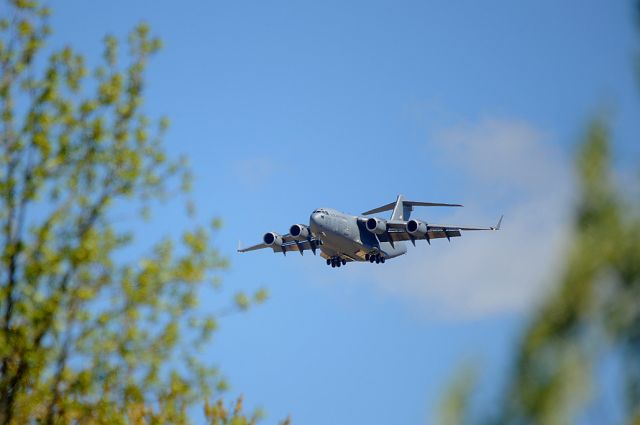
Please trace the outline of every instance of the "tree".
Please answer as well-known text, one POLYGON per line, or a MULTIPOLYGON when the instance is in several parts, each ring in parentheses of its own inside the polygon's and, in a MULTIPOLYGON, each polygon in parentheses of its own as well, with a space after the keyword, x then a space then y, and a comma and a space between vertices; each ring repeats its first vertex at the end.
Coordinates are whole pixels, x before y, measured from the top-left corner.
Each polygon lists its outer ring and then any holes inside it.
POLYGON ((588 403, 597 365, 604 361, 612 361, 612 352, 625 372, 624 380, 617 383, 625 398, 623 407, 628 424, 640 424, 640 310, 638 302, 640 296, 640 205, 628 201, 612 180, 610 157, 611 142, 608 128, 601 118, 590 125, 576 161, 581 197, 575 210, 573 236, 564 270, 557 278, 556 288, 533 317, 524 334, 517 353, 513 370, 497 412, 482 420, 474 419, 469 411, 472 400, 473 374, 458 375, 446 395, 441 423, 536 424, 571 424, 588 403))
MULTIPOLYGON (((114 212, 134 209, 168 197, 174 190, 188 191, 189 173, 186 163, 168 159, 162 139, 168 120, 151 121, 143 111, 144 72, 150 58, 161 46, 144 23, 135 28, 128 37, 129 55, 121 55, 117 38, 105 37, 103 62, 90 73, 82 56, 69 47, 53 52, 47 51, 49 9, 32 0, 2 0, 0 26, 0 424, 35 422, 52 423, 187 423, 189 408, 214 396, 227 385, 214 369, 201 363, 193 353, 217 328, 216 316, 197 312, 197 293, 208 281, 217 284, 217 273, 227 265, 210 241, 219 222, 185 231, 179 243, 167 238, 158 243, 146 255, 124 260, 124 249, 131 245, 134 235, 114 225, 114 212)), ((207 417, 214 423, 247 423, 257 420, 236 408, 221 416, 223 402, 219 400, 217 413, 208 406, 207 417)), ((250 299, 244 295, 237 295, 238 308, 245 309, 250 299)), ((253 300, 264 301, 267 292, 259 291, 253 300)))
MULTIPOLYGON (((608 361, 618 361, 625 372, 623 378, 616 383, 624 397, 622 407, 627 424, 640 424, 640 310, 640 207, 636 200, 629 200, 626 192, 614 183, 610 155, 612 139, 605 119, 599 118, 591 123, 578 152, 576 163, 580 197, 574 212, 572 239, 564 269, 557 278, 556 288, 532 319, 519 346, 513 370, 498 410, 482 420, 472 419, 470 414, 472 378, 452 387, 447 396, 448 403, 441 419, 453 423, 528 424, 564 424, 574 422, 588 404, 597 364, 608 361)), ((640 1, 637 10, 640 23, 640 1)))
POLYGON ((620 353, 623 366, 627 372, 625 386, 627 416, 630 424, 639 419, 640 395, 637 390, 640 383, 637 360, 640 355, 640 313, 636 303, 640 290, 640 214, 638 206, 626 202, 611 180, 609 131, 601 120, 591 125, 577 161, 577 167, 581 185, 581 199, 576 209, 574 238, 564 272, 559 278, 558 287, 535 316, 523 339, 509 391, 512 396, 505 411, 504 422, 549 424, 570 422, 588 399, 594 368, 610 349, 620 353))

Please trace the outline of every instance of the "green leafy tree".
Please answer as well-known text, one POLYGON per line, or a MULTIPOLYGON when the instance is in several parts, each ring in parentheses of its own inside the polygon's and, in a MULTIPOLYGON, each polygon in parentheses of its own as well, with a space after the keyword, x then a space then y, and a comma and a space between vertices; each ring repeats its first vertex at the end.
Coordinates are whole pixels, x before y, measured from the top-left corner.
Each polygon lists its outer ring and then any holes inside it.
POLYGON ((628 424, 640 424, 640 303, 640 204, 628 200, 612 181, 610 134, 604 121, 596 120, 591 125, 579 152, 577 165, 581 197, 575 211, 571 244, 563 272, 557 278, 556 288, 534 316, 524 334, 518 350, 513 371, 497 413, 483 420, 469 413, 473 398, 472 389, 476 380, 457 378, 445 396, 440 422, 448 424, 481 423, 496 424, 572 424, 591 400, 596 365, 608 360, 607 354, 616 353, 625 372, 623 380, 618 382, 625 399, 623 405, 628 424))
MULTIPOLYGON (((445 402, 441 418, 443 423, 532 424, 568 424, 576 421, 592 399, 597 365, 610 360, 613 352, 625 375, 616 383, 624 399, 621 403, 626 424, 640 425, 640 263, 640 205, 636 199, 628 199, 629 187, 621 188, 614 182, 611 161, 612 138, 605 120, 596 118, 590 125, 578 152, 576 166, 579 188, 579 200, 575 208, 572 237, 564 269, 557 278, 556 288, 532 319, 520 344, 511 377, 507 384, 502 403, 497 411, 482 419, 471 415, 473 379, 452 387, 444 401, 455 400, 456 404, 445 402)), ((637 10, 640 24, 640 1, 637 10)))
POLYGON ((640 379, 637 361, 640 356, 640 310, 637 303, 640 295, 640 210, 637 205, 625 202, 623 194, 618 191, 611 179, 609 131, 601 121, 596 121, 589 130, 577 161, 577 166, 581 187, 581 197, 575 216, 575 234, 564 271, 559 278, 558 287, 534 318, 523 339, 509 392, 511 396, 505 412, 504 422, 517 423, 559 424, 572 422, 590 397, 595 367, 609 348, 621 353, 626 374, 623 391, 627 399, 625 408, 630 422, 639 419, 640 398, 637 390, 640 379))
MULTIPOLYGON (((150 57, 160 48, 160 41, 151 35, 147 25, 140 25, 129 34, 126 53, 119 52, 120 44, 115 37, 105 37, 103 61, 89 71, 84 58, 69 46, 53 52, 47 49, 49 10, 32 0, 3 0, 0 4, 0 424, 35 423, 187 423, 189 408, 216 397, 227 385, 214 368, 202 364, 194 353, 217 328, 217 317, 197 310, 198 293, 206 282, 217 283, 217 273, 227 266, 212 244, 212 235, 219 223, 186 231, 178 242, 166 238, 150 248, 147 254, 132 258, 126 250, 134 236, 113 223, 116 211, 136 209, 165 198, 176 191, 189 189, 189 172, 185 163, 168 159, 162 140, 168 121, 153 122, 143 112, 144 72, 150 57)), ((208 407, 206 415, 214 424, 242 424, 255 422, 260 415, 245 415, 239 407, 221 416, 208 407)), ((238 309, 244 310, 252 299, 238 294, 238 309)), ((260 290, 254 301, 263 301, 267 294, 260 290)))

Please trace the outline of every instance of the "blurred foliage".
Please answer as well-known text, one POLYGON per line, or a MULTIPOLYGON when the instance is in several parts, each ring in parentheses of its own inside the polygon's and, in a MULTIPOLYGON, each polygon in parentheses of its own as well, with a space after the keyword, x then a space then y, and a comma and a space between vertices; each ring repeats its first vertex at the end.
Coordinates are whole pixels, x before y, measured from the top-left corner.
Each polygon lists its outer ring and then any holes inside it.
MULTIPOLYGON (((185 162, 167 159, 162 138, 169 122, 165 118, 154 124, 142 111, 145 67, 161 44, 143 23, 130 33, 124 54, 116 37, 105 37, 102 61, 95 69, 88 69, 84 57, 68 46, 54 52, 46 51, 49 10, 34 0, 3 0, 0 9, 0 424, 35 423, 187 423, 189 409, 219 396, 227 386, 216 370, 200 362, 197 352, 217 328, 216 318, 197 309, 198 296, 205 281, 220 285, 216 274, 227 265, 212 245, 212 236, 220 221, 186 231, 179 242, 165 238, 143 255, 130 255, 133 235, 115 227, 113 220, 114 211, 128 211, 141 204, 148 213, 150 203, 189 188, 191 179, 185 162)), ((241 398, 228 412, 220 400, 204 407, 211 424, 249 424, 260 418, 259 412, 248 418, 242 411, 241 398)), ((268 298, 263 289, 250 298, 242 294, 235 295, 236 311, 268 298)))
MULTIPOLYGON (((230 408, 226 408, 222 400, 218 400, 215 404, 212 405, 208 403, 205 404, 205 415, 210 425, 254 425, 262 418, 263 414, 260 410, 257 411, 250 417, 243 414, 243 398, 239 397, 230 408)), ((290 417, 280 422, 279 425, 290 425, 291 423, 290 417)))
POLYGON ((468 416, 470 413, 467 408, 470 402, 474 385, 477 379, 478 369, 471 363, 470 363, 459 369, 449 384, 449 386, 445 391, 445 397, 442 401, 439 414, 438 423, 442 425, 455 425, 470 422, 468 416))
MULTIPOLYGON (((580 423, 597 394, 598 379, 596 367, 603 362, 618 362, 623 377, 608 384, 616 386, 623 399, 620 404, 624 424, 640 424, 640 204, 637 199, 628 199, 628 193, 637 193, 615 183, 611 161, 612 138, 605 119, 596 119, 590 125, 581 143, 576 162, 579 191, 579 199, 575 208, 572 237, 563 271, 557 278, 555 289, 534 316, 525 333, 518 349, 514 367, 499 405, 484 418, 470 416, 474 380, 455 381, 447 393, 442 407, 446 424, 557 424, 580 423)), ((598 412, 598 423, 614 420, 610 412, 598 412)), ((637 4, 637 19, 640 24, 640 0, 637 4)))
POLYGON ((610 135, 604 120, 595 120, 590 126, 577 158, 580 198, 575 211, 572 238, 563 271, 557 278, 555 289, 534 316, 520 343, 511 377, 508 381, 502 402, 494 416, 482 421, 469 415, 474 379, 456 379, 445 396, 441 424, 485 423, 490 424, 573 424, 591 401, 597 365, 613 352, 619 359, 624 375, 620 391, 624 396, 623 410, 629 424, 640 424, 640 205, 636 200, 626 201, 623 191, 613 183, 610 155, 610 135))
POLYGON ((628 203, 613 182, 610 160, 610 135, 604 122, 596 120, 590 127, 578 156, 577 166, 580 188, 580 200, 576 208, 573 237, 563 273, 558 278, 557 289, 537 313, 524 336, 517 359, 513 378, 508 391, 509 401, 503 423, 520 423, 561 424, 572 422, 591 397, 595 366, 610 347, 623 353, 623 369, 627 371, 625 387, 627 415, 630 423, 639 415, 640 397, 635 388, 640 382, 637 372, 640 355, 640 292, 640 211, 638 204, 628 203))

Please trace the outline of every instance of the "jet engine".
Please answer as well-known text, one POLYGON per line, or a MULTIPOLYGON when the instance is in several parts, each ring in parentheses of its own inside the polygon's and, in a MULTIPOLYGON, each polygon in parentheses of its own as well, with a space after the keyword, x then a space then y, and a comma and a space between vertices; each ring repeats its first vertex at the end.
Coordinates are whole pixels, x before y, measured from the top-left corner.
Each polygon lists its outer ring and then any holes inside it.
POLYGON ((281 236, 278 234, 274 232, 267 232, 269 233, 265 233, 263 237, 263 241, 266 245, 271 246, 280 246, 283 244, 283 240, 281 236))
POLYGON ((417 220, 411 219, 406 224, 406 230, 410 235, 415 236, 422 236, 426 234, 428 230, 428 227, 426 223, 417 220))
POLYGON ((307 226, 300 224, 295 224, 290 227, 290 235, 299 240, 306 240, 310 235, 311 234, 309 229, 308 226, 307 226))
POLYGON ((369 218, 366 223, 366 226, 367 230, 373 233, 377 234, 381 234, 386 232, 387 230, 387 222, 384 220, 379 219, 375 218, 369 218))

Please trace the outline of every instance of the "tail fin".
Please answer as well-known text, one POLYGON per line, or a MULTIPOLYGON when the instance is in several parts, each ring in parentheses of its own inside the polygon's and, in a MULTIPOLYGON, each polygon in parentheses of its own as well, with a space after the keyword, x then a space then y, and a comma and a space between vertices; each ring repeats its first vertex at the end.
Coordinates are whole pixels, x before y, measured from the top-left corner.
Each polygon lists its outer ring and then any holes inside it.
POLYGON ((436 203, 415 201, 407 201, 402 194, 398 196, 396 201, 368 211, 361 214, 366 215, 373 214, 385 211, 392 210, 391 220, 407 220, 409 219, 414 206, 438 206, 461 207, 463 206, 459 204, 436 203))
POLYGON ((411 207, 404 203, 405 199, 404 199, 403 195, 398 195, 391 216, 390 220, 408 220, 411 213, 411 207))

